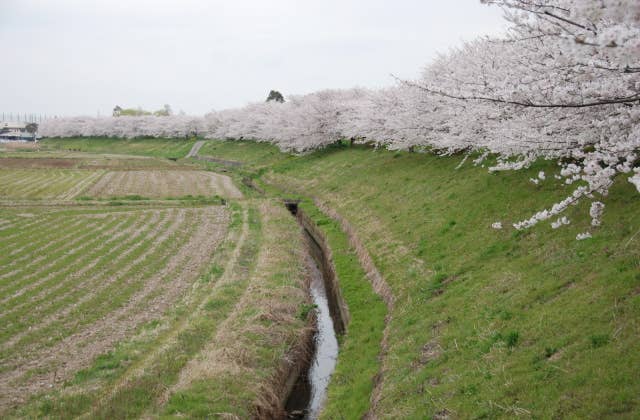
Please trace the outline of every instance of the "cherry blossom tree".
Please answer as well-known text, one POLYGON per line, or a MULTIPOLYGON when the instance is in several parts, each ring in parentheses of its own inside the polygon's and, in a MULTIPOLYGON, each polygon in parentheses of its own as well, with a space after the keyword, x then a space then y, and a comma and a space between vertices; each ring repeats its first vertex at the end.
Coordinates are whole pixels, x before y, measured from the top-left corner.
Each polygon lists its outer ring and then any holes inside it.
MULTIPOLYGON (((594 228, 600 225, 608 191, 616 177, 623 175, 640 191, 640 169, 638 158, 640 147, 640 0, 480 0, 486 4, 501 8, 510 26, 504 36, 479 38, 438 57, 426 67, 418 80, 399 81, 393 86, 378 90, 361 89, 325 90, 305 95, 289 95, 287 102, 272 101, 253 103, 241 108, 211 112, 203 117, 173 116, 164 117, 90 118, 84 117, 47 120, 41 124, 40 134, 49 137, 89 136, 132 137, 182 137, 195 135, 221 139, 243 139, 269 142, 288 152, 302 153, 320 149, 344 138, 394 150, 417 150, 447 155, 456 153, 477 154, 474 164, 484 164, 490 155, 497 161, 488 168, 491 172, 526 168, 539 158, 558 160, 559 168, 556 174, 538 174, 531 183, 558 182, 573 186, 572 192, 564 199, 515 224, 515 228, 524 230, 548 219, 554 229, 569 225, 570 221, 562 212, 582 200, 591 200, 590 214, 594 228)), ((577 239, 591 238, 591 232, 582 232, 577 239)))

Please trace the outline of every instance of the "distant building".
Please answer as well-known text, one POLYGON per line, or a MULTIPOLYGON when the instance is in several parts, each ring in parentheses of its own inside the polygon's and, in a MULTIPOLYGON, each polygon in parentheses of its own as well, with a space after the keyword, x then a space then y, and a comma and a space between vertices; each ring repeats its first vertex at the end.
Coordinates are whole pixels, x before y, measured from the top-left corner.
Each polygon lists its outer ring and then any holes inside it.
POLYGON ((36 135, 37 125, 34 123, 10 122, 0 122, 0 140, 11 140, 34 141, 37 139, 36 135))

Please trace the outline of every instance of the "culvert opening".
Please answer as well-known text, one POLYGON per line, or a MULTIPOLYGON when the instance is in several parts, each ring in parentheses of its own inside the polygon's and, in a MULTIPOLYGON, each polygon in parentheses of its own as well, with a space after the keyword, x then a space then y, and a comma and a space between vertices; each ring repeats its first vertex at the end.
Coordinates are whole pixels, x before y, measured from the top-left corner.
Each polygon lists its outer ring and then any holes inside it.
POLYGON ((284 202, 285 206, 292 215, 296 216, 298 211, 298 206, 300 202, 300 200, 293 200, 285 199, 284 202))
POLYGON ((312 353, 311 358, 305 362, 286 401, 285 409, 287 414, 287 418, 306 419, 313 419, 317 418, 325 402, 328 385, 336 364, 338 353, 337 333, 343 333, 348 316, 338 287, 337 278, 330 257, 330 252, 323 237, 312 222, 299 208, 299 200, 285 200, 284 205, 296 218, 302 228, 305 241, 306 261, 311 278, 309 290, 315 309, 315 322, 316 332, 311 338, 310 346, 312 353))

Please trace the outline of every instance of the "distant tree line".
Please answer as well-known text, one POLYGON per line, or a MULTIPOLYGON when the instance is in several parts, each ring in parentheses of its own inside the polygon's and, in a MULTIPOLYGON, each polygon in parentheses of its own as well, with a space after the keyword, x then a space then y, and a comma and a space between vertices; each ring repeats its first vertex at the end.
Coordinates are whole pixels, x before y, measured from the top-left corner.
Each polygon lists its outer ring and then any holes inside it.
POLYGON ((123 108, 118 105, 115 106, 112 113, 113 117, 130 116, 169 116, 173 115, 173 113, 170 104, 165 104, 162 109, 155 111, 148 111, 141 108, 123 108))

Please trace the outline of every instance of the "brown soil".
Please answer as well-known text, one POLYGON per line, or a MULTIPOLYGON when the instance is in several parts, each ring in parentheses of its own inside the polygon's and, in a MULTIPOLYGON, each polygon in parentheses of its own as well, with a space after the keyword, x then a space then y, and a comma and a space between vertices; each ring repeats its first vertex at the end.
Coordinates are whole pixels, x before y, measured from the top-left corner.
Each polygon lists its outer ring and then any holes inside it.
POLYGON ((5 142, 0 145, 0 149, 12 151, 19 150, 40 150, 40 144, 35 142, 5 142))
POLYGON ((0 158, 0 168, 5 169, 21 169, 44 168, 73 168, 81 162, 80 160, 71 158, 0 158))
POLYGON ((209 197, 216 194, 228 198, 241 198, 242 194, 235 186, 229 177, 211 172, 187 170, 183 171, 142 170, 140 171, 112 171, 107 173, 87 190, 87 195, 98 197, 108 197, 132 195, 139 195, 151 198, 177 197, 189 195, 200 195, 209 197))

